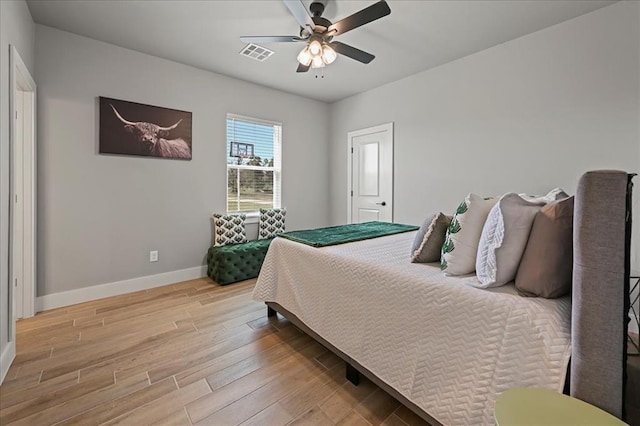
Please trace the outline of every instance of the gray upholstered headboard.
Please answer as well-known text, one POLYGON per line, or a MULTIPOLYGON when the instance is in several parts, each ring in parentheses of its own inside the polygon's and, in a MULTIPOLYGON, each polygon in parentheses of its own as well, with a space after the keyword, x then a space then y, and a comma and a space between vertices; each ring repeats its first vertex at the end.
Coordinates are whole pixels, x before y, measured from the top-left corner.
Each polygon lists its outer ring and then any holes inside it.
POLYGON ((570 377, 570 394, 603 409, 620 418, 624 417, 624 402, 626 366, 626 341, 629 301, 629 277, 631 202, 631 175, 621 171, 591 171, 581 177, 576 194, 574 220, 574 251, 572 309, 572 355, 570 377))

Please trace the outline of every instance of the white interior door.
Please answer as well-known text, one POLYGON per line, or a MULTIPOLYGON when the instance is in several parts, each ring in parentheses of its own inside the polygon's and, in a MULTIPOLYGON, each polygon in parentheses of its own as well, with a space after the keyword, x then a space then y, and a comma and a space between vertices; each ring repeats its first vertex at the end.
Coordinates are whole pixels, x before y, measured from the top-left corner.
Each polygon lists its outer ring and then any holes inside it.
POLYGON ((348 183, 348 223, 359 223, 371 221, 378 221, 393 222, 393 123, 387 124, 348 133, 349 158, 348 183))
POLYGON ((10 105, 12 113, 11 140, 10 148, 11 156, 10 186, 11 190, 10 227, 10 267, 12 306, 13 319, 29 317, 35 315, 35 261, 35 247, 36 230, 35 226, 36 190, 36 113, 36 84, 13 45, 10 52, 12 93, 10 105))
POLYGON ((9 210, 9 261, 8 312, 1 311, 3 325, 7 323, 8 343, 0 355, 0 385, 15 357, 16 350, 15 339, 15 324, 17 318, 33 316, 35 312, 35 271, 36 259, 35 255, 36 219, 35 212, 36 200, 36 85, 15 47, 11 44, 9 54, 9 110, 10 122, 9 131, 10 135, 9 152, 10 161, 9 180, 10 195, 9 210))
POLYGON ((24 235, 24 224, 23 216, 24 212, 23 199, 23 166, 24 126, 25 122, 24 111, 24 91, 17 90, 15 97, 15 143, 13 151, 13 173, 12 173, 14 189, 13 203, 13 232, 12 236, 13 248, 12 258, 13 284, 15 288, 14 307, 16 319, 24 317, 23 309, 24 305, 24 266, 23 257, 24 235))

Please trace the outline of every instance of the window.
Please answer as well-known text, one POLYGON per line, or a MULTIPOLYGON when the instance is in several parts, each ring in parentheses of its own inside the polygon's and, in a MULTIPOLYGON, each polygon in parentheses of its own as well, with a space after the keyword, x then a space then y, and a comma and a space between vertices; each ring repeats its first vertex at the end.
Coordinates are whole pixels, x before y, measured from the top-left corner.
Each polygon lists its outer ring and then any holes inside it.
POLYGON ((280 198, 281 188, 281 140, 282 128, 281 124, 251 118, 227 114, 227 141, 226 145, 227 165, 227 209, 228 213, 247 212, 256 212, 261 208, 279 208, 281 202, 280 198))

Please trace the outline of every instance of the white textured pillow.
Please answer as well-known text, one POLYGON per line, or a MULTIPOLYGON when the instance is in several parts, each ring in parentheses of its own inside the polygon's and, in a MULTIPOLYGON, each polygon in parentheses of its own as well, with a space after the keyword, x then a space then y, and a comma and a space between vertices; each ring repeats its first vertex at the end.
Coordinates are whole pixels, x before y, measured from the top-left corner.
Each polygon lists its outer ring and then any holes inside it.
POLYGON ((526 246, 530 231, 536 214, 546 202, 541 200, 537 201, 526 200, 517 194, 509 193, 501 197, 497 204, 491 209, 483 228, 478 248, 476 263, 476 272, 479 282, 478 287, 485 288, 501 286, 515 279, 518 267, 526 246))
POLYGON ((475 194, 469 194, 463 202, 458 207, 445 236, 445 241, 442 246, 441 261, 441 269, 447 275, 462 275, 474 272, 475 268, 477 251, 483 227, 490 210, 499 199, 495 198, 485 199, 475 194))

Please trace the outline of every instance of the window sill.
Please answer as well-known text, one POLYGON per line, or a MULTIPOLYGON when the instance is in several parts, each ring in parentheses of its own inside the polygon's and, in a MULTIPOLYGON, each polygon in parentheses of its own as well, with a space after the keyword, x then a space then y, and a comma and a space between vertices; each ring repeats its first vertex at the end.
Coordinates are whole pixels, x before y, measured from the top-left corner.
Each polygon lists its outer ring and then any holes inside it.
POLYGON ((234 215, 245 214, 246 217, 245 222, 247 224, 259 223, 259 219, 260 213, 258 212, 228 212, 225 214, 233 216, 234 215))

